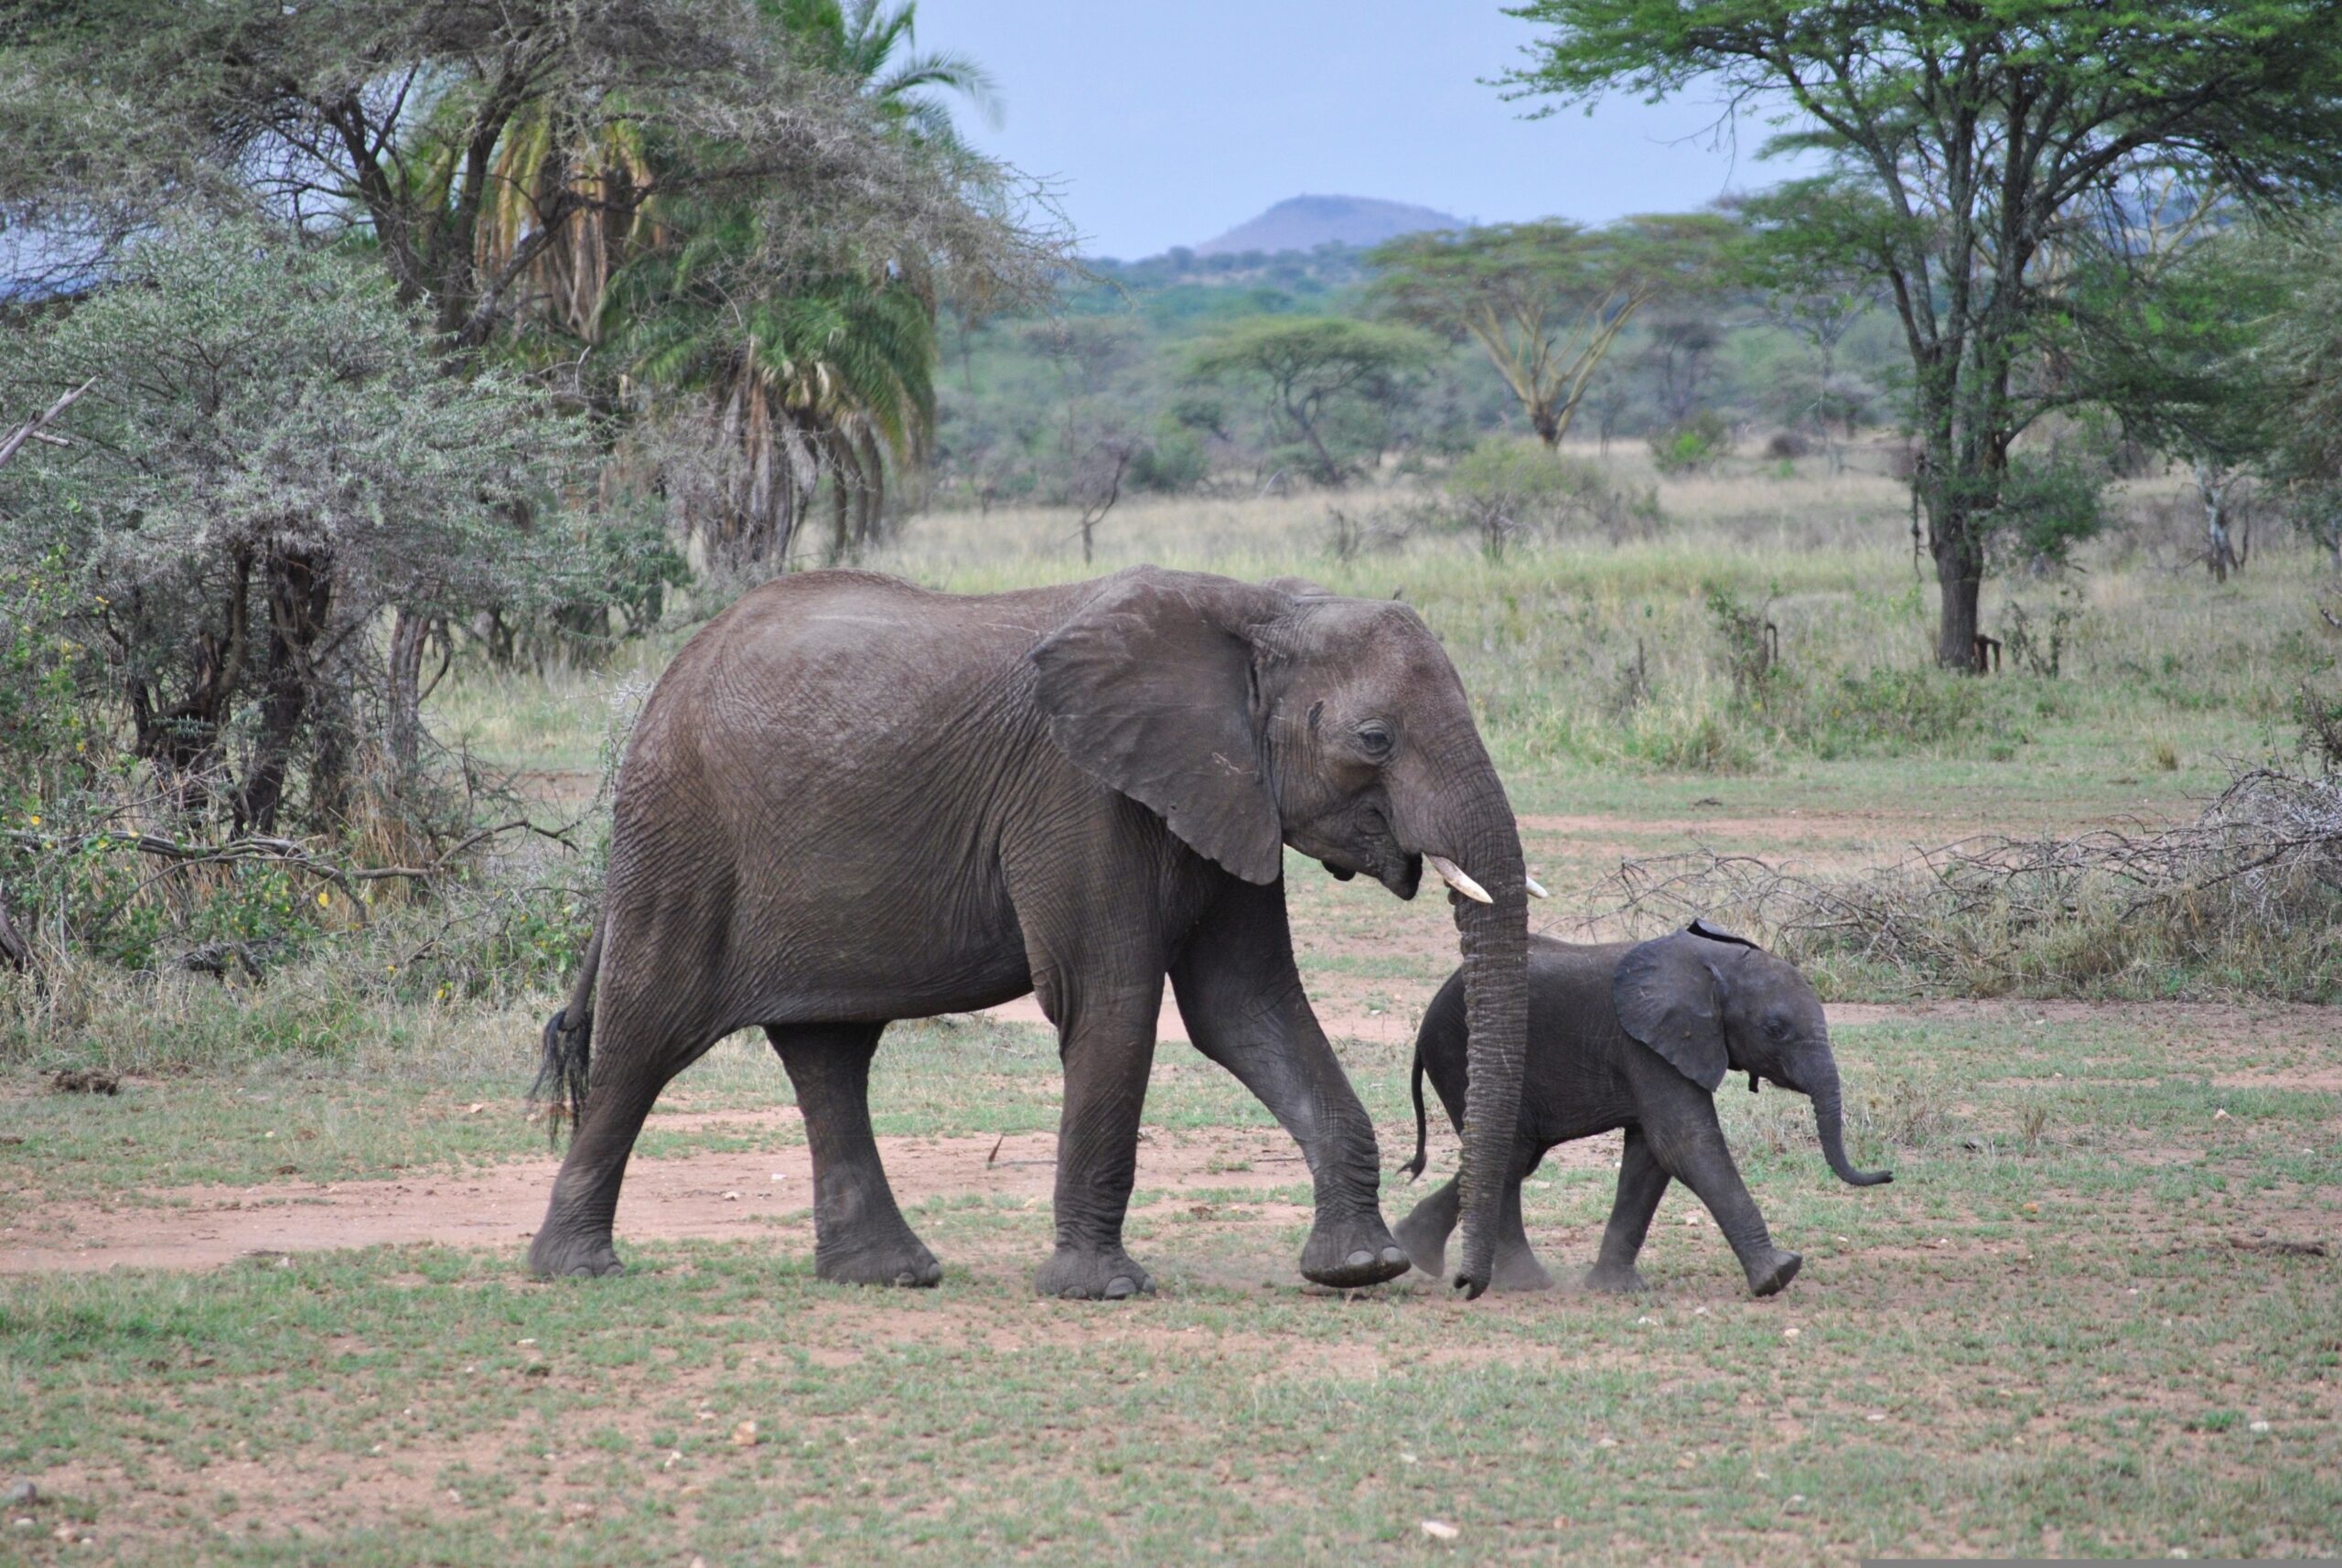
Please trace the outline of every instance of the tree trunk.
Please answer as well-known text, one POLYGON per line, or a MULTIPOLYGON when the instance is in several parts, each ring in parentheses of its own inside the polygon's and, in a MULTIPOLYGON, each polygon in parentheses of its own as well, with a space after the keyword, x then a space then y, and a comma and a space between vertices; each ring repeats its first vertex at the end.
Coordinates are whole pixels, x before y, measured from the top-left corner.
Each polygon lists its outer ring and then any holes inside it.
MULTIPOLYGON (((1531 410, 1532 426, 1543 445, 1550 449, 1557 448, 1563 433, 1563 424, 1551 405, 1540 404, 1531 410)), ((1606 430, 1605 435, 1606 451, 1606 430)))
POLYGON ((308 708, 313 673, 309 656, 325 631, 332 596, 332 576, 327 559, 298 551, 274 553, 268 564, 266 584, 271 627, 259 731, 250 770, 237 806, 237 829, 267 833, 274 831, 294 746, 308 708))
POLYGON ((1948 507, 1940 516, 1931 504, 1929 520, 1940 595, 1938 663, 1945 669, 1974 672, 1980 669, 1977 641, 1980 626, 1981 585, 1983 574, 1982 548, 1971 516, 1961 510, 1948 507))
POLYGON ((403 777, 418 763, 420 741, 421 669, 430 628, 429 618, 403 608, 395 613, 390 644, 385 746, 393 768, 403 777))
POLYGON ((2240 569, 2242 563, 2234 547, 2228 524, 2226 506, 2230 482, 2229 476, 2216 465, 2200 460, 2192 467, 2205 516, 2207 533, 2207 566, 2216 582, 2225 585, 2231 569, 2240 569))

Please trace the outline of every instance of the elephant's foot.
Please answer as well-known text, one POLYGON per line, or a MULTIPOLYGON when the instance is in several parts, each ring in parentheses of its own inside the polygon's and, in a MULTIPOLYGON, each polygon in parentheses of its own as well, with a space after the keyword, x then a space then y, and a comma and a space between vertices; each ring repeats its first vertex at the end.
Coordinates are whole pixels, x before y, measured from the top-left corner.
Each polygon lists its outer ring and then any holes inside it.
POLYGON ((1554 1281, 1531 1251, 1524 1247, 1499 1248, 1492 1267, 1490 1289, 1499 1292, 1536 1292, 1554 1289, 1554 1281))
POLYGON ((1060 1246, 1037 1273, 1036 1284, 1038 1294, 1069 1300, 1122 1300, 1132 1296, 1155 1294, 1155 1284, 1148 1273, 1118 1247, 1105 1250, 1083 1250, 1060 1246))
POLYGON ((1586 1289, 1605 1294, 1624 1294, 1642 1293, 1649 1287, 1633 1263, 1615 1264, 1597 1262, 1585 1273, 1583 1283, 1586 1289))
POLYGON ((1760 1298, 1778 1294, 1793 1281, 1801 1267, 1802 1255, 1775 1248, 1763 1257, 1751 1262, 1746 1270, 1749 1285, 1753 1294, 1760 1298))
POLYGON ((607 1277, 624 1274, 625 1269, 607 1232, 597 1238, 564 1238, 541 1231, 532 1243, 528 1262, 529 1272, 537 1279, 607 1277))
POLYGON ((1408 1250, 1402 1249, 1375 1212, 1365 1216, 1330 1223, 1321 1215, 1314 1227, 1300 1260, 1300 1273, 1315 1283, 1336 1288, 1361 1288, 1398 1278, 1413 1266, 1408 1250))
POLYGON ((1395 1230, 1396 1239, 1416 1268, 1436 1278, 1444 1277, 1445 1241, 1451 1228, 1428 1212, 1436 1201, 1427 1198, 1402 1220, 1395 1230))
POLYGON ((906 1230, 900 1236, 865 1245, 824 1247, 817 1242, 815 1266, 817 1277, 828 1283, 911 1288, 932 1288, 940 1282, 941 1264, 919 1239, 906 1230))

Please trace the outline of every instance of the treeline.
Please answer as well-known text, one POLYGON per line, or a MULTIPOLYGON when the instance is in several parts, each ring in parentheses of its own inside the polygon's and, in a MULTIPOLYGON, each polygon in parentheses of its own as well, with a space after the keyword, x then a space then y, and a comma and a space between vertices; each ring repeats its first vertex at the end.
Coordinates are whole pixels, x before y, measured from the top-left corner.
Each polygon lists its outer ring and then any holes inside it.
POLYGON ((1776 295, 1724 266, 1730 224, 1705 216, 1639 221, 1657 255, 1674 248, 1672 286, 1642 287, 1606 234, 1558 221, 1403 241, 1374 251, 1331 244, 1309 252, 1198 257, 1181 250, 1137 263, 1091 263, 1047 312, 948 323, 931 499, 938 505, 1090 504, 1119 466, 1130 489, 1164 493, 1354 483, 1375 476, 1434 471, 1490 438, 1550 432, 1581 442, 1648 446, 1664 467, 1693 468, 1715 462, 1732 439, 1761 432, 1781 454, 1842 462, 1853 435, 1895 420, 1907 378, 1890 318, 1875 295, 1832 300, 1776 295), (1581 341, 1556 343, 1565 315, 1596 321, 1581 341), (1492 329, 1475 335, 1476 306, 1495 305, 1492 329))

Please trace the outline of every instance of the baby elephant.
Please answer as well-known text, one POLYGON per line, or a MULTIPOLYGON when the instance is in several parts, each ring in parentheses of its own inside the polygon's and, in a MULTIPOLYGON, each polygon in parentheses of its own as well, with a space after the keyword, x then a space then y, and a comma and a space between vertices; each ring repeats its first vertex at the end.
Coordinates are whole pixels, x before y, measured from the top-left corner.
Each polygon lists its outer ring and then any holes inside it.
MULTIPOLYGON (((1531 1251, 1522 1227, 1520 1183, 1556 1144, 1623 1127, 1626 1136, 1616 1203, 1587 1285, 1614 1292, 1642 1288, 1635 1262, 1669 1181, 1681 1179, 1702 1198, 1736 1253, 1755 1295, 1778 1294, 1797 1275, 1800 1255, 1777 1248, 1736 1168, 1719 1124, 1713 1094, 1729 1071, 1747 1073, 1752 1093, 1762 1079, 1811 1096, 1823 1152, 1833 1172, 1855 1187, 1888 1182, 1892 1173, 1856 1170, 1844 1155, 1840 1084, 1820 998, 1798 969, 1785 961, 1696 920, 1685 930, 1639 944, 1575 945, 1530 938, 1528 1058, 1520 1090, 1519 1135, 1503 1199, 1491 1284, 1498 1289, 1549 1289, 1553 1282, 1531 1251)), ((1453 1123, 1460 1128, 1466 1085, 1465 983, 1460 970, 1433 1000, 1418 1036, 1413 1079, 1419 1144, 1409 1174, 1421 1175, 1427 1156, 1423 1079, 1427 1072, 1453 1123)), ((1445 1241, 1458 1217, 1458 1182, 1452 1180, 1417 1207, 1395 1233, 1417 1266, 1440 1276, 1445 1241)))

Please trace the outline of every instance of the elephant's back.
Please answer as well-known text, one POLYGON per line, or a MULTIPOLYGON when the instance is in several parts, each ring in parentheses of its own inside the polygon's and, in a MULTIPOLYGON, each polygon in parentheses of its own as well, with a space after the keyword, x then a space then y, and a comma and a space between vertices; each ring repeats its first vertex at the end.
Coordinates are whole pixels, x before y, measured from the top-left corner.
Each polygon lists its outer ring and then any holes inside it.
MULTIPOLYGON (((761 585, 744 596, 688 641, 658 682, 637 725, 626 773, 670 778, 693 767, 722 775, 737 763, 752 767, 768 782, 772 769, 824 771, 907 746, 933 743, 961 725, 1009 716, 999 710, 1028 704, 1032 675, 1026 654, 1063 617, 1066 588, 982 596, 941 594, 887 575, 852 570, 794 574, 761 585)), ((754 782, 717 779, 719 788, 754 782)))

